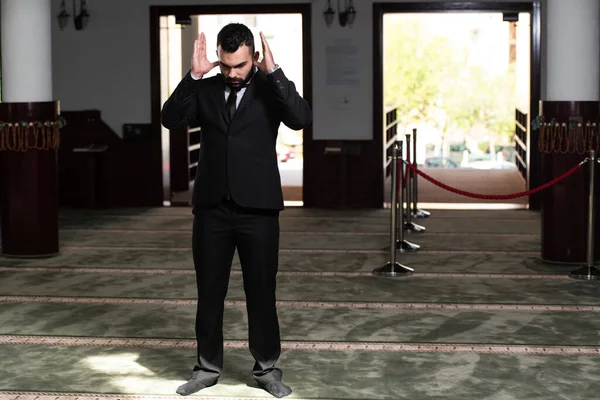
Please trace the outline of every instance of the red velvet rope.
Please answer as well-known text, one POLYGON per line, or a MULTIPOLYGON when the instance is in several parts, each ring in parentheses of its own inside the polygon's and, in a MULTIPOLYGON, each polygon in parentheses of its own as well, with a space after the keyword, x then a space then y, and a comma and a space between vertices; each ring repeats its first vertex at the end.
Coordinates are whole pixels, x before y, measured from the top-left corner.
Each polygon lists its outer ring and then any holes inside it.
MULTIPOLYGON (((407 163, 408 167, 434 184, 442 188, 460 195, 482 199, 512 199, 530 195, 536 193, 549 187, 564 179, 574 173, 582 166, 583 162, 578 164, 568 171, 551 181, 531 190, 514 194, 500 195, 485 195, 468 192, 453 188, 440 182, 416 168, 414 165, 407 163)), ((401 165, 402 160, 399 160, 401 165)))

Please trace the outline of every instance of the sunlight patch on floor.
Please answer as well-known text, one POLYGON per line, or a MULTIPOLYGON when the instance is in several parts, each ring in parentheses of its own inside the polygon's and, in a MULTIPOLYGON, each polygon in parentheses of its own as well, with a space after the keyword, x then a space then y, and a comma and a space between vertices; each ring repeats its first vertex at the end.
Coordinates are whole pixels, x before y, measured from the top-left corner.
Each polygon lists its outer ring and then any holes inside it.
POLYGON ((89 369, 112 374, 136 374, 148 376, 154 376, 155 374, 151 371, 137 362, 140 354, 130 353, 124 353, 116 355, 96 356, 86 358, 82 361, 89 369))
POLYGON ((284 201, 284 206, 287 207, 303 207, 303 201, 286 201, 288 200, 284 201))
MULTIPOLYGON (((511 210, 528 209, 528 205, 524 204, 500 203, 437 203, 419 202, 418 207, 426 211, 435 209, 438 210, 511 210)), ((383 208, 390 208, 390 203, 386 202, 383 208)))
MULTIPOLYGON (((175 395, 177 388, 186 382, 186 377, 182 376, 182 380, 162 379, 156 373, 137 362, 141 355, 130 352, 112 355, 86 357, 81 362, 85 367, 103 374, 108 377, 110 384, 121 389, 123 393, 175 395)), ((250 386, 254 383, 250 377, 247 382, 237 382, 227 383, 228 378, 226 376, 218 385, 202 390, 202 395, 217 396, 246 396, 259 397, 265 394, 261 388, 250 386)))
POLYGON ((435 209, 458 210, 505 210, 528 209, 528 205, 524 204, 502 203, 419 203, 418 206, 422 209, 435 209))

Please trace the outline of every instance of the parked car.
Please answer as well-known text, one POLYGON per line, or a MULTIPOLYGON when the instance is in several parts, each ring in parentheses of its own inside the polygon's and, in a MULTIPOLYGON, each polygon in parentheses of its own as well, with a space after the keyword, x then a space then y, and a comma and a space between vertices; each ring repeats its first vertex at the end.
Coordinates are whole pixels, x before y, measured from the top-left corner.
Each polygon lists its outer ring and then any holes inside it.
POLYGON ((457 168, 459 167, 457 163, 451 159, 444 157, 430 157, 425 159, 425 161, 424 166, 428 168, 457 168))

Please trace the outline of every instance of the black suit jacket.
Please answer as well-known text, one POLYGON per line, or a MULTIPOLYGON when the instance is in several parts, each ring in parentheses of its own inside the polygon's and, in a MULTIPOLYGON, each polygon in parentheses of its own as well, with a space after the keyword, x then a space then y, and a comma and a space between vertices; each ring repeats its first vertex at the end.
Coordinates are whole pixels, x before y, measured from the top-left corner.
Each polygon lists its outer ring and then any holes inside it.
POLYGON ((165 128, 173 130, 194 126, 201 126, 201 143, 200 156, 192 199, 192 205, 207 206, 213 205, 225 198, 227 186, 232 199, 242 207, 283 210, 283 198, 276 151, 276 142, 279 127, 282 122, 291 129, 302 130, 312 122, 312 112, 308 104, 298 93, 293 82, 288 81, 281 68, 268 75, 258 70, 248 85, 235 114, 233 121, 229 124, 225 104, 225 84, 222 74, 209 78, 194 80, 188 72, 163 106, 162 123, 165 128))

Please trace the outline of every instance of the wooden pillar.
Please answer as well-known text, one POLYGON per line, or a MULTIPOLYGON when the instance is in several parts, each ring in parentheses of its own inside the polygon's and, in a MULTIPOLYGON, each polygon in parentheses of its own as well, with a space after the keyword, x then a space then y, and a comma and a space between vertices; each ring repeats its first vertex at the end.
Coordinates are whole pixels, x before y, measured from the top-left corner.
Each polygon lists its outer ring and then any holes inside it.
POLYGON ((28 257, 46 256, 58 253, 57 160, 58 133, 57 120, 59 108, 58 102, 54 101, 52 84, 51 23, 56 21, 51 12, 51 2, 47 0, 0 0, 2 71, 2 101, 0 109, 0 206, 2 253, 7 256, 28 257))
MULTIPOLYGON (((543 119, 539 131, 539 140, 531 145, 539 148, 544 181, 549 181, 559 176, 586 158, 590 149, 598 150, 598 119, 600 115, 600 63, 598 57, 600 53, 600 29, 598 22, 600 7, 598 0, 576 0, 567 2, 560 0, 548 0, 546 22, 548 29, 546 37, 546 98, 540 102, 540 115, 543 119)), ((542 259, 553 262, 566 263, 585 263, 588 220, 589 164, 584 164, 581 169, 561 182, 542 192, 542 259)))
POLYGON ((58 214, 57 149, 59 137, 58 126, 39 127, 38 123, 57 125, 59 106, 57 100, 48 102, 16 103, 0 103, 0 123, 4 125, 0 135, 0 192, 2 253, 7 256, 24 257, 35 257, 56 255, 59 251, 58 214))
MULTIPOLYGON (((542 192, 542 260, 563 263, 584 263, 586 259, 589 183, 589 164, 586 163, 572 175, 542 192)), ((588 137, 592 132, 597 138, 598 132, 598 118, 600 114, 600 103, 596 101, 541 101, 540 106, 540 113, 546 126, 540 128, 541 141, 535 145, 540 147, 543 166, 544 181, 549 181, 565 173, 587 157, 590 148, 598 151, 599 140, 588 137), (588 123, 597 125, 588 127, 588 123)), ((600 205, 600 197, 596 191, 596 210, 600 205)), ((600 187, 600 177, 596 174, 596 188, 600 187)), ((597 255, 600 247, 598 242, 595 246, 597 255)), ((596 239, 600 239, 600 235, 596 232, 596 239)), ((598 223, 595 231, 599 233, 598 223)))

